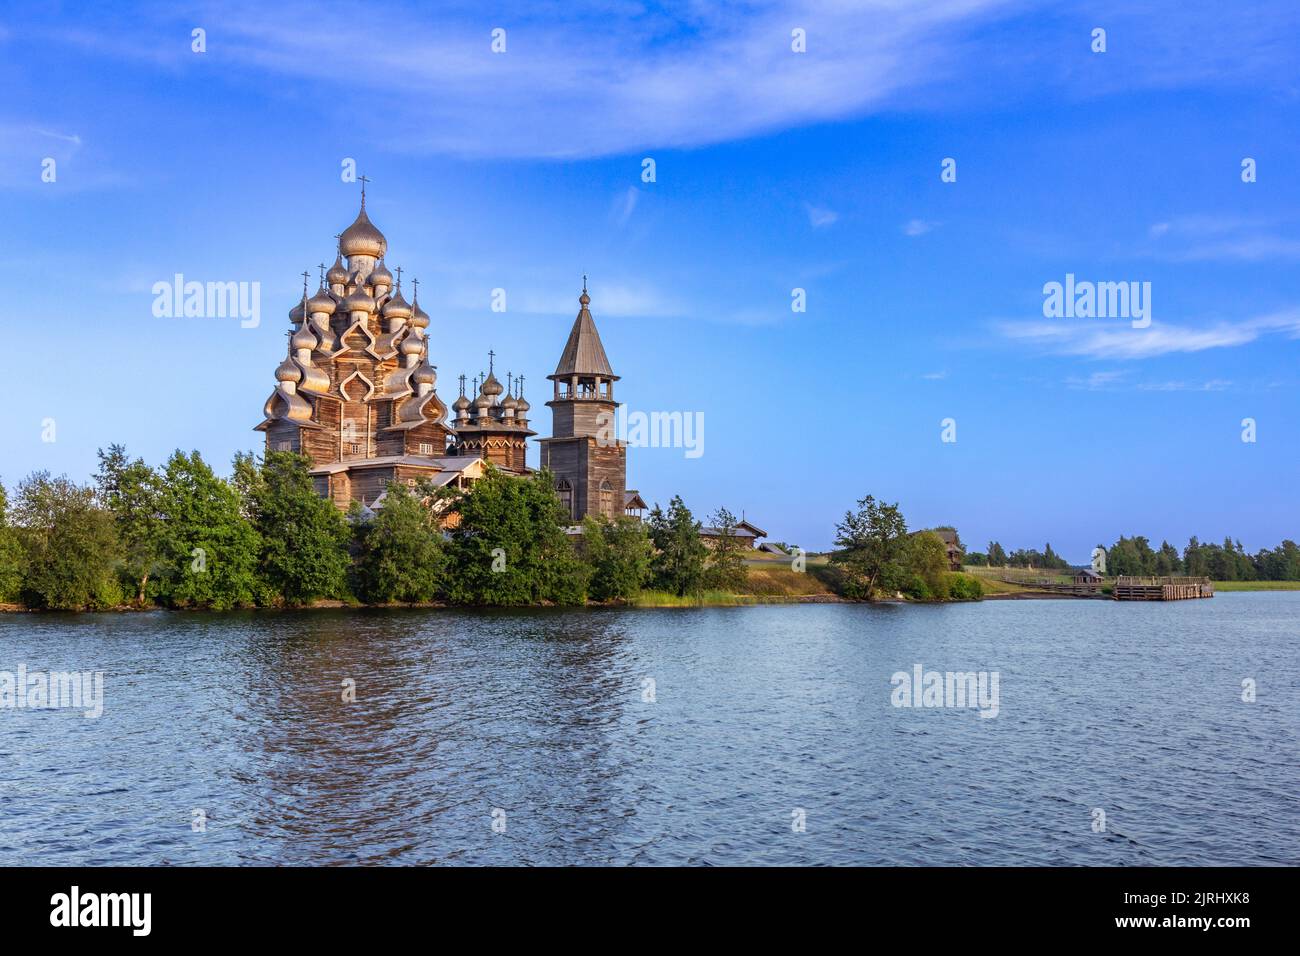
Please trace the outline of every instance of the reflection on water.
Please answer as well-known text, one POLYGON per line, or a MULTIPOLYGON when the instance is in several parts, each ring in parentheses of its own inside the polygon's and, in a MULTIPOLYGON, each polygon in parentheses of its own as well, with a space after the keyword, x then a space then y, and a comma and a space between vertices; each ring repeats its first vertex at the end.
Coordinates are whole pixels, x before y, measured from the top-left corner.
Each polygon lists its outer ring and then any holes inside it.
POLYGON ((781 606, 703 610, 471 612, 394 611, 0 617, 0 669, 105 671, 105 716, 93 721, 67 710, 0 709, 0 863, 99 864, 215 863, 862 864, 1204 864, 1300 862, 1298 654, 1300 594, 1221 594, 1211 601, 1140 605, 1105 602, 1013 602, 945 607, 781 606), (970 710, 894 709, 889 676, 917 664, 942 671, 999 671, 1001 714, 985 721, 970 710), (1241 702, 1241 680, 1257 681, 1258 701, 1241 702), (1107 832, 1092 832, 1094 808, 1106 810, 1107 832), (206 832, 190 828, 194 809, 205 811, 206 832), (806 831, 791 830, 796 809, 806 811, 806 831), (654 702, 643 701, 644 679, 654 679, 654 702), (355 681, 356 703, 342 700, 347 680, 355 681))

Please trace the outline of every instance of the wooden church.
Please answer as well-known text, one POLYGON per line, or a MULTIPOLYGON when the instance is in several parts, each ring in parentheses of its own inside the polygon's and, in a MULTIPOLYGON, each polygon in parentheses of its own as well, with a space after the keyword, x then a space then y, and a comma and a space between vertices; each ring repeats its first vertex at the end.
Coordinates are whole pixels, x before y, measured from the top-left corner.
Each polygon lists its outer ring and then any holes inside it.
MULTIPOLYGON (((430 363, 429 316, 418 304, 418 279, 410 303, 403 296, 400 267, 395 275, 386 267, 387 240, 366 214, 363 178, 360 210, 354 222, 339 235, 335 263, 326 270, 322 262, 319 289, 309 297, 304 279, 303 299, 289 312, 288 353, 276 371, 277 386, 264 405, 264 420, 255 428, 266 433, 266 450, 290 450, 307 456, 317 491, 343 509, 355 500, 367 507, 382 507, 382 496, 392 481, 413 484, 424 478, 439 486, 465 487, 482 476, 487 462, 511 474, 526 475, 530 405, 523 395, 523 377, 508 376, 504 387, 494 374, 494 354, 489 352, 489 369, 466 395, 464 374, 451 411, 437 394, 437 368, 430 363)), ((639 496, 626 490, 626 446, 608 437, 614 411, 613 374, 590 312, 585 281, 577 317, 553 375, 552 437, 541 439, 541 464, 555 475, 557 493, 575 522, 591 512, 615 517, 645 507, 639 496)))

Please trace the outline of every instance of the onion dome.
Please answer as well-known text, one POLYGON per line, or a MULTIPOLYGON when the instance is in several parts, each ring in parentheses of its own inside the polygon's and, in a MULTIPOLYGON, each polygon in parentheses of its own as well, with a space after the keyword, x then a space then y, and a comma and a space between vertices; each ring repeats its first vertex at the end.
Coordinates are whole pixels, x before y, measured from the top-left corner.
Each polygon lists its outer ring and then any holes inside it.
POLYGON ((343 306, 346 311, 372 313, 376 311, 376 302, 366 290, 364 284, 358 284, 355 290, 343 300, 343 306))
POLYGON ((453 402, 453 408, 459 413, 463 412, 469 408, 471 403, 463 394, 453 402))
POLYGON ((301 377, 301 373, 298 367, 291 358, 287 357, 278 367, 276 371, 276 377, 278 381, 286 383, 292 382, 297 383, 301 377))
POLYGON ((418 335, 411 334, 404 338, 400 347, 401 352, 405 355, 420 355, 423 350, 423 345, 421 340, 418 335))
POLYGON ((363 198, 362 205, 356 219, 340 236, 339 247, 342 254, 349 257, 356 256, 383 257, 387 247, 386 238, 371 222, 367 215, 363 198))
POLYGON ((304 300, 300 300, 289 312, 289 319, 293 322, 300 322, 305 318, 304 307, 304 300))
POLYGON ((436 369, 430 365, 426 361, 417 368, 412 376, 412 381, 417 385, 435 385, 437 378, 436 369))
POLYGON ((498 396, 505 390, 501 384, 490 371, 488 376, 481 388, 481 395, 494 397, 498 396))
POLYGON ((525 416, 532 406, 521 395, 516 402, 516 411, 518 416, 521 417, 525 416))
POLYGON ((502 410, 508 414, 513 413, 517 408, 517 400, 512 396, 508 395, 501 403, 502 410))
POLYGON ((336 308, 335 301, 333 297, 323 285, 315 295, 308 300, 307 307, 307 311, 313 314, 318 313, 333 314, 336 308))
POLYGON ((485 410, 491 407, 491 400, 487 395, 480 393, 478 397, 474 400, 473 404, 476 409, 485 410))
POLYGON ((315 348, 317 344, 317 338, 305 322, 302 327, 291 337, 291 348, 295 350, 307 349, 310 350, 315 348))
POLYGON ((393 275, 380 260, 370 274, 369 280, 373 286, 377 287, 382 285, 391 288, 393 287, 393 275))
POLYGON ((341 255, 336 255, 335 263, 331 266, 326 275, 326 280, 329 285, 346 285, 349 277, 347 270, 342 264, 341 255))
POLYGON ((412 313, 411 324, 422 329, 426 329, 430 323, 430 317, 419 305, 417 296, 412 305, 412 313))
POLYGON ((385 317, 394 317, 409 318, 412 314, 411 306, 407 303, 399 289, 383 306, 382 313, 385 317))

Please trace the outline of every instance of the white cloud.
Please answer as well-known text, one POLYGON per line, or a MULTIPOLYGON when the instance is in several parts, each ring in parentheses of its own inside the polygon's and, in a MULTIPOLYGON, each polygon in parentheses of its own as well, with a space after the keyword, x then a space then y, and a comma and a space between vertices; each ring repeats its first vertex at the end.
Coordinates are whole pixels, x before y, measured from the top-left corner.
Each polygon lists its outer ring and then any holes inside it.
POLYGON ((1223 322, 1201 328, 1153 323, 1148 329, 1135 329, 1128 325, 1093 319, 997 323, 998 329, 1005 338, 1052 353, 1100 359, 1140 359, 1179 353, 1193 353, 1211 349, 1235 347, 1251 343, 1268 334, 1282 333, 1294 338, 1300 337, 1300 308, 1237 322, 1223 322))
POLYGON ((1147 230, 1152 242, 1149 252, 1157 257, 1174 262, 1300 260, 1300 239, 1285 235, 1289 225, 1283 222, 1220 216, 1192 215, 1154 224, 1147 230))
POLYGON ((1068 388, 1092 391, 1105 390, 1118 384, 1127 373, 1122 371, 1096 371, 1085 377, 1070 377, 1065 381, 1068 388))
MULTIPOLYGON (((736 5, 688 4, 664 7, 577 1, 522 9, 497 24, 469 4, 428 11, 394 3, 367 3, 362 16, 354 3, 232 3, 210 12, 208 57, 233 75, 246 74, 263 83, 267 74, 307 81, 293 88, 295 102, 316 102, 333 122, 344 121, 350 140, 375 139, 396 150, 477 156, 590 157, 644 149, 700 146, 863 114, 921 86, 940 84, 958 70, 966 36, 1021 0, 872 0, 858 4, 824 0, 807 5, 765 0, 736 5), (791 52, 791 29, 797 25, 807 31, 808 52, 791 52), (498 25, 506 29, 506 53, 492 53, 490 31, 498 25)), ((176 23, 133 23, 131 31, 49 30, 42 41, 70 43, 99 54, 136 59, 170 71, 183 67, 189 44, 175 41, 176 30, 195 17, 178 14, 176 23)))
POLYGON ((910 237, 915 237, 923 235, 931 231, 936 224, 919 219, 911 219, 904 225, 902 230, 904 234, 910 237))
POLYGON ((1233 384, 1230 380, 1220 379, 1212 379, 1201 383, 1181 381, 1169 381, 1140 384, 1136 386, 1139 390, 1148 391, 1171 392, 1178 391, 1224 391, 1233 384))

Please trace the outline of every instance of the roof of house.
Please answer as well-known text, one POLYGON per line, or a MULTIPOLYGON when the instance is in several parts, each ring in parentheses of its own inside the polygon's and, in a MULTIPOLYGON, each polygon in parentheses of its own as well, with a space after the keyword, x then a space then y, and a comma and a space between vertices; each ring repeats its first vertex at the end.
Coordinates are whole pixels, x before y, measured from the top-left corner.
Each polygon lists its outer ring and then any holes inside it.
MULTIPOLYGON (((734 526, 733 532, 736 537, 755 538, 767 537, 767 532, 747 521, 742 520, 734 526)), ((700 530, 701 535, 707 537, 718 537, 722 535, 722 529, 711 526, 702 526, 700 530)))
POLYGON ((624 498, 624 510, 635 509, 646 509, 648 506, 636 490, 626 490, 624 498))
POLYGON ((356 459, 326 463, 309 469, 309 474, 334 474, 348 470, 397 465, 406 465, 429 468, 444 472, 463 472, 484 459, 477 456, 450 456, 437 458, 411 455, 392 455, 372 458, 356 459))

